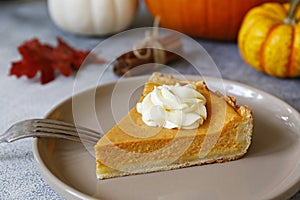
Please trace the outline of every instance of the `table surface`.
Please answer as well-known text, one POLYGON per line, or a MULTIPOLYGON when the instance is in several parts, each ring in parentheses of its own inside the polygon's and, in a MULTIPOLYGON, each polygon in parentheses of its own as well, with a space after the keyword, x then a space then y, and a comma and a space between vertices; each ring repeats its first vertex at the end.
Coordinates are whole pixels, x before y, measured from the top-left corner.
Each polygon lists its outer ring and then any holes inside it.
MULTIPOLYGON (((18 121, 31 118, 41 118, 55 105, 73 94, 74 77, 68 77, 58 76, 55 81, 45 85, 38 84, 38 79, 30 80, 26 78, 19 79, 8 75, 12 62, 20 59, 17 47, 26 40, 36 37, 42 41, 52 44, 56 44, 56 36, 60 37, 71 45, 79 49, 90 50, 94 48, 107 37, 90 37, 78 36, 64 32, 57 28, 50 19, 48 14, 46 1, 22 1, 0 1, 0 33, 1 37, 0 52, 0 123, 0 132, 4 132, 8 127, 18 121)), ((9 144, 0 144, 0 199, 64 199, 59 195, 43 180, 35 164, 32 148, 32 139, 25 139, 9 144)), ((236 42, 230 42, 210 41, 197 38, 197 42, 203 46, 215 62, 223 78, 241 82, 267 92, 285 101, 299 111, 300 109, 300 79, 280 79, 268 76, 256 71, 249 66, 241 59, 236 42)), ((136 18, 130 28, 145 27, 152 25, 152 20, 142 3, 136 18)), ((119 79, 111 72, 102 81, 107 82, 119 79)), ((300 193, 296 193, 291 199, 300 199, 300 193)), ((182 71, 186 73, 194 73, 187 70, 182 71)), ((212 75, 208 70, 205 75, 212 75)))

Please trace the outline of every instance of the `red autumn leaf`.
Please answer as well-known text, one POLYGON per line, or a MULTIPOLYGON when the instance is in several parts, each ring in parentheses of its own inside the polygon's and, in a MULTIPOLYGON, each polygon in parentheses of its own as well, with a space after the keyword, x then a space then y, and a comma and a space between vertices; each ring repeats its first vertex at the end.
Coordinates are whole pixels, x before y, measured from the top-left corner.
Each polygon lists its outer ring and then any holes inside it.
MULTIPOLYGON (((22 60, 17 62, 13 62, 10 72, 10 75, 16 75, 18 78, 24 75, 30 78, 34 78, 39 71, 41 75, 40 79, 42 84, 45 84, 55 79, 55 69, 65 76, 70 76, 73 72, 73 70, 78 70, 83 62, 90 52, 91 51, 83 51, 77 50, 71 47, 61 39, 57 37, 58 45, 55 47, 45 44, 41 44, 35 37, 34 39, 25 42, 17 48, 22 57, 22 60)), ((105 63, 106 61, 102 59, 97 59, 96 62, 99 63, 105 63)))

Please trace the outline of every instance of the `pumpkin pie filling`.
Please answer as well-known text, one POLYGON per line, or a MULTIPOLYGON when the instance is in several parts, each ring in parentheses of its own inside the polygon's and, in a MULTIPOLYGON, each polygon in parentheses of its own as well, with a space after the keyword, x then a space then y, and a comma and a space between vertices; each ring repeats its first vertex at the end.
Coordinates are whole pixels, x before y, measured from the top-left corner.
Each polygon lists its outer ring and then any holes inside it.
POLYGON ((222 96, 221 94, 209 91, 205 84, 201 81, 181 81, 169 75, 154 73, 145 85, 143 93, 139 101, 140 102, 156 87, 163 85, 174 85, 179 83, 181 85, 191 84, 195 86, 196 90, 204 96, 206 100, 207 117, 202 124, 198 128, 190 129, 172 128, 172 129, 156 126, 147 126, 142 119, 142 114, 138 112, 136 106, 129 111, 129 112, 123 119, 101 138, 95 146, 96 158, 96 174, 99 179, 103 179, 135 174, 174 169, 203 164, 217 162, 223 162, 237 159, 243 156, 247 151, 251 143, 252 132, 253 128, 253 117, 250 108, 246 106, 237 106, 234 98, 226 96, 222 96))

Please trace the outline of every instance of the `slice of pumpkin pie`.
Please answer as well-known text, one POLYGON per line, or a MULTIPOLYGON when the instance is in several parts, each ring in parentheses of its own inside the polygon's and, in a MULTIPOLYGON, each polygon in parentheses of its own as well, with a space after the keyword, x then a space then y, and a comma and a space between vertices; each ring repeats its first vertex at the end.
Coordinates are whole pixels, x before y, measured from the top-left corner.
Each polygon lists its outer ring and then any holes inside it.
POLYGON ((185 81, 177 79, 170 75, 165 75, 158 73, 154 73, 145 85, 141 98, 135 107, 131 109, 125 117, 99 140, 95 147, 97 165, 96 170, 97 178, 102 179, 158 171, 174 169, 209 163, 235 160, 243 156, 247 151, 250 145, 251 141, 253 126, 253 117, 250 108, 246 106, 238 106, 234 98, 227 96, 223 96, 217 92, 213 92, 208 89, 203 81, 185 81))

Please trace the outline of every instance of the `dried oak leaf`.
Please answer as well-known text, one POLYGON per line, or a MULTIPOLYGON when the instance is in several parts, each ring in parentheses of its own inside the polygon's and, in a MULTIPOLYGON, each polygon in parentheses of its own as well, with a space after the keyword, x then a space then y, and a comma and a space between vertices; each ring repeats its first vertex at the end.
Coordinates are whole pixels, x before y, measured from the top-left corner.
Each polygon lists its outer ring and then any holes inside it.
MULTIPOLYGON (((61 38, 57 38, 58 44, 55 48, 47 44, 41 44, 37 38, 35 38, 30 40, 23 43, 18 49, 22 57, 22 60, 13 63, 10 71, 10 75, 16 75, 18 78, 24 75, 30 78, 34 78, 39 71, 41 73, 40 80, 43 85, 55 79, 55 69, 65 76, 70 76, 74 70, 78 70, 83 62, 90 52, 91 51, 85 51, 77 50, 71 47, 65 42, 61 38)), ((101 63, 105 63, 106 61, 102 59, 98 58, 93 60, 94 62, 101 63)), ((91 57, 95 57, 94 55, 91 57)))

